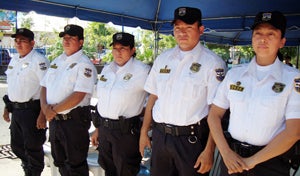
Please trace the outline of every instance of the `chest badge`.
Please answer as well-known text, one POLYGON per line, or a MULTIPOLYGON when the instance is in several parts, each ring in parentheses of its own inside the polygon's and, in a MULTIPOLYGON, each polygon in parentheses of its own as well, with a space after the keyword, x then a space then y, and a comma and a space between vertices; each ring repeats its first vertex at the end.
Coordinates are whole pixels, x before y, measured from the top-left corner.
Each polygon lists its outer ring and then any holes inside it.
POLYGON ((130 80, 133 75, 129 73, 127 73, 123 78, 123 80, 127 81, 130 80))
POLYGON ((160 73, 166 73, 164 74, 169 73, 170 73, 171 69, 168 69, 166 64, 165 68, 161 68, 160 71, 160 73))
POLYGON ((28 67, 29 63, 25 62, 27 63, 23 63, 22 68, 23 69, 28 67))
POLYGON ((241 82, 239 81, 237 81, 236 84, 231 84, 230 86, 230 90, 234 90, 238 91, 243 92, 244 88, 244 87, 241 86, 241 82))
POLYGON ((69 67, 69 69, 71 69, 78 64, 76 63, 72 63, 69 67))
POLYGON ((277 93, 278 93, 282 92, 285 87, 285 84, 277 82, 276 81, 272 87, 272 90, 277 93))
POLYGON ((190 65, 190 70, 194 73, 199 72, 201 65, 202 64, 196 63, 192 63, 191 67, 190 65))
POLYGON ((99 80, 105 82, 107 81, 107 78, 104 77, 104 75, 101 75, 101 77, 99 77, 99 80))
POLYGON ((57 67, 56 63, 55 63, 51 65, 50 68, 57 69, 57 67))

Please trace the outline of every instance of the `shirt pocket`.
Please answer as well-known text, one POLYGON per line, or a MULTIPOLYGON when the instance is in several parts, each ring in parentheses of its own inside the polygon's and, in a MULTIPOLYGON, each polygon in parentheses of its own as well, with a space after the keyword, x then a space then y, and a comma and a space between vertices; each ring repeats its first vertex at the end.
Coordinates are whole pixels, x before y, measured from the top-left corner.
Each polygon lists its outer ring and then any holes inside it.
POLYGON ((205 82, 205 81, 198 77, 192 76, 185 76, 183 80, 181 86, 180 86, 182 90, 184 98, 193 99, 194 99, 201 96, 202 95, 206 95, 207 93, 207 85, 205 82))

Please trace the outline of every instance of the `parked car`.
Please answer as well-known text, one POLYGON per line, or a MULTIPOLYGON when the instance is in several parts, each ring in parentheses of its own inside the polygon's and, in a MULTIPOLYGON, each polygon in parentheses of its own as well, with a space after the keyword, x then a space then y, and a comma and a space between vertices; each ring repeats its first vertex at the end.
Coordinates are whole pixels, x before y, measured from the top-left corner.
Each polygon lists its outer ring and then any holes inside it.
POLYGON ((1 49, 0 52, 0 61, 1 65, 8 65, 11 59, 12 58, 8 49, 1 49))

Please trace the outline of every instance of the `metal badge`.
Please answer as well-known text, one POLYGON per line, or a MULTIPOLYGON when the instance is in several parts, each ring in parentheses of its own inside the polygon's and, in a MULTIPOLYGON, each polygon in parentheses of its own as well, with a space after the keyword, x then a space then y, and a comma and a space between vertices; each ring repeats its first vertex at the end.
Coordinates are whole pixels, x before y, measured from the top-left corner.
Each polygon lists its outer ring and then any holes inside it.
POLYGON ((263 13, 262 16, 262 21, 267 21, 271 20, 272 13, 263 13))
POLYGON ((194 73, 199 72, 201 65, 202 64, 196 63, 192 63, 191 67, 190 65, 190 70, 194 73))
POLYGON ((27 62, 23 64, 22 67, 23 68, 27 68, 29 64, 29 62, 28 64, 27 62))
POLYGON ((181 16, 185 16, 186 14, 186 8, 180 8, 178 11, 178 15, 181 16))
POLYGON ((272 90, 277 93, 278 93, 282 92, 285 87, 285 84, 281 83, 275 82, 273 86, 272 85, 272 90))
POLYGON ((116 40, 122 40, 122 34, 117 34, 116 36, 116 40))
POLYGON ((123 78, 123 80, 127 81, 130 80, 133 75, 129 73, 127 73, 123 78))

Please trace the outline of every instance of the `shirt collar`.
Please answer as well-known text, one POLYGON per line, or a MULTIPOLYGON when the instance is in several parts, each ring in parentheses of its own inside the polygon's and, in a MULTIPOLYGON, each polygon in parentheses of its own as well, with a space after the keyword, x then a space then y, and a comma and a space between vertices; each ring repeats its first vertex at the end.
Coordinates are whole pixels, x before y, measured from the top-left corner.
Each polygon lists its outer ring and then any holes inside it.
POLYGON ((83 53, 82 49, 69 56, 67 56, 64 52, 65 57, 64 57, 66 61, 71 62, 75 62, 81 59, 81 57, 80 57, 83 53))
MULTIPOLYGON (((271 76, 276 79, 277 79, 281 78, 282 74, 282 64, 278 57, 277 57, 274 63, 272 64, 270 69, 272 70, 269 75, 270 76, 271 76)), ((246 69, 245 70, 241 75, 249 74, 255 77, 257 77, 256 68, 257 63, 256 62, 256 57, 253 57, 253 58, 246 69)))

